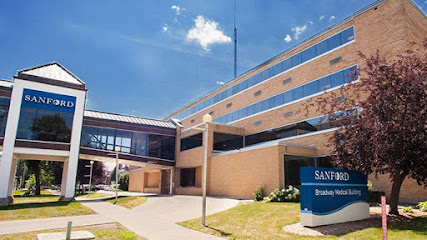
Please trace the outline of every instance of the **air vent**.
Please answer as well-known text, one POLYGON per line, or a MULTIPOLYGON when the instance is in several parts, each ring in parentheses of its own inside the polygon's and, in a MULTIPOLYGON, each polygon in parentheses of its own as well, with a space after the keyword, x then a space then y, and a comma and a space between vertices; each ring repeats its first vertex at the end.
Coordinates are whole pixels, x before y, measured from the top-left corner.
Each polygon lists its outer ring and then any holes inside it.
POLYGON ((262 121, 260 120, 255 122, 254 121, 254 126, 258 126, 262 124, 262 121))
POLYGON ((283 85, 285 85, 291 82, 292 80, 292 78, 286 78, 288 79, 284 79, 282 82, 283 85))
POLYGON ((342 102, 347 98, 343 95, 336 97, 331 100, 332 103, 337 104, 342 102))
POLYGON ((196 121, 193 119, 189 122, 194 123, 196 121))
POLYGON ((287 111, 289 112, 285 112, 283 115, 284 118, 287 118, 293 116, 293 111, 287 111))
POLYGON ((260 89, 258 92, 257 90, 254 94, 254 97, 261 95, 262 91, 260 89))
POLYGON ((340 57, 342 56, 338 57, 329 61, 329 64, 332 65, 336 64, 337 63, 342 61, 342 57, 340 57))
POLYGON ((226 108, 230 108, 232 105, 232 103, 228 103, 226 106, 226 108))

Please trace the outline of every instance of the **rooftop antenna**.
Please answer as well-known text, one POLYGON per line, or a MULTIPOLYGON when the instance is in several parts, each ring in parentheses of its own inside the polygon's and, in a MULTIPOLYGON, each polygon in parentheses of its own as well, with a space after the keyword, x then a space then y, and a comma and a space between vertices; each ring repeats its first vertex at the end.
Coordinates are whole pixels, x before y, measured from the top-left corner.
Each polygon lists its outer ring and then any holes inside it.
POLYGON ((236 16, 237 0, 235 0, 234 13, 234 78, 238 77, 237 76, 237 33, 236 20, 236 16))

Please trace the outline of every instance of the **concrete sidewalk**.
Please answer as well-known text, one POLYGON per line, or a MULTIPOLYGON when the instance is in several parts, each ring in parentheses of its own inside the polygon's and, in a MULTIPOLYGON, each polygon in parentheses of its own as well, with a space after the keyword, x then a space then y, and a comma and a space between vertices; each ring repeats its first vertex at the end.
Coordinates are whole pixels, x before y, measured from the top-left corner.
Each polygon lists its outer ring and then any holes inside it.
POLYGON ((0 222, 0 235, 29 232, 39 231, 43 230, 54 229, 66 228, 68 221, 72 221, 72 226, 76 227, 100 224, 113 223, 115 221, 103 215, 97 214, 92 215, 70 216, 64 217, 60 217, 40 219, 19 220, 13 221, 8 221, 0 222))
MULTIPOLYGON (((147 203, 130 210, 101 201, 86 201, 81 203, 107 218, 113 219, 137 234, 151 240, 162 239, 221 239, 221 238, 182 227, 175 223, 178 222, 195 218, 200 217, 201 213, 202 198, 198 196, 181 196, 161 195, 148 197, 147 203)), ((238 200, 223 198, 213 198, 209 197, 207 201, 207 213, 212 214, 233 207, 238 204, 238 200)))

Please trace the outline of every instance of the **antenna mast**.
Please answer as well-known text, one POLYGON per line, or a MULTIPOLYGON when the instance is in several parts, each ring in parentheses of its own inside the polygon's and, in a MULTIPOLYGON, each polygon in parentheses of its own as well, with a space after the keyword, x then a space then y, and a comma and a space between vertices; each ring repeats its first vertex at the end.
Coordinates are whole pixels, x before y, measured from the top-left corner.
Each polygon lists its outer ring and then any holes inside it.
POLYGON ((235 0, 234 15, 234 78, 238 77, 237 76, 237 33, 236 20, 236 16, 237 0, 235 0))

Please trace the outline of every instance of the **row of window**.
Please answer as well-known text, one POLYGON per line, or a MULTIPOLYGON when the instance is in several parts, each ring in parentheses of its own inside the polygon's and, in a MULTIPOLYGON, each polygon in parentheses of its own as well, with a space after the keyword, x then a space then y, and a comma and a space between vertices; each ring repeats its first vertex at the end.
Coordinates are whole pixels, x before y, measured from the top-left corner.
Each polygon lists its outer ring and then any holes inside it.
POLYGON ((342 45, 354 40, 354 28, 352 26, 316 44, 303 50, 288 58, 270 67, 247 79, 239 83, 192 107, 176 115, 175 118, 181 119, 181 120, 212 105, 238 93, 244 90, 268 79, 290 69, 295 67, 329 51, 330 51, 342 45))
POLYGON ((115 129, 87 126, 83 126, 82 129, 81 142, 81 146, 104 150, 114 151, 115 147, 119 147, 121 152, 133 154, 142 156, 146 156, 164 159, 173 160, 175 159, 175 137, 162 135, 150 134, 142 132, 131 131, 115 129))
POLYGON ((10 98, 2 98, 4 97, 0 98, 0 137, 4 137, 5 133, 6 124, 8 113, 10 102, 10 98))
POLYGON ((217 118, 212 121, 218 123, 226 124, 270 109, 281 105, 307 97, 326 90, 330 88, 337 87, 354 80, 357 68, 355 64, 354 66, 345 69, 335 73, 302 85, 279 94, 263 100, 227 114, 217 118))

